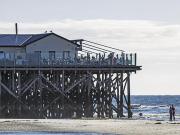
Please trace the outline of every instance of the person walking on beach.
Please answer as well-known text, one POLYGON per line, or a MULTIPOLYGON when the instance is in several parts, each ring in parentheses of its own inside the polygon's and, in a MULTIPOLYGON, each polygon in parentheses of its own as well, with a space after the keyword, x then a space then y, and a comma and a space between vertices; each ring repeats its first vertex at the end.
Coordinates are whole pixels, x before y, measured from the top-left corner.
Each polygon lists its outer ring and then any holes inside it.
POLYGON ((173 104, 171 108, 172 108, 172 117, 175 122, 175 108, 173 104))
POLYGON ((168 120, 172 121, 172 106, 170 106, 169 109, 170 119, 168 120))

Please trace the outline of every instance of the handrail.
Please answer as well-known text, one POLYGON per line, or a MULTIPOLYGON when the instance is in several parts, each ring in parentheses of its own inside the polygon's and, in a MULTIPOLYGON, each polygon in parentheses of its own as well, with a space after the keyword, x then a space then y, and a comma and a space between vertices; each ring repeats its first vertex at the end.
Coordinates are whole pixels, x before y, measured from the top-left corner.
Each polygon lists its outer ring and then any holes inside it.
POLYGON ((84 44, 82 45, 89 46, 99 49, 103 51, 114 53, 115 53, 115 52, 105 49, 98 47, 96 47, 96 46, 84 43, 82 43, 84 44))
POLYGON ((10 67, 38 67, 36 68, 45 67, 52 67, 57 66, 59 67, 71 65, 78 66, 78 65, 85 66, 113 66, 124 65, 126 66, 131 65, 135 65, 136 67, 137 59, 137 55, 135 54, 130 53, 130 54, 123 53, 119 54, 109 53, 100 54, 96 53, 88 53, 87 51, 87 53, 83 55, 84 54, 72 55, 71 56, 64 58, 62 57, 62 53, 56 53, 54 57, 50 57, 49 53, 41 53, 41 55, 38 55, 34 53, 4 53, 4 58, 1 54, 0 59, 0 67, 5 67, 3 68, 10 67))
POLYGON ((101 44, 97 43, 87 40, 82 40, 84 41, 95 44, 101 46, 112 49, 123 52, 124 52, 126 51, 122 50, 115 48, 111 47, 101 44))
POLYGON ((94 50, 105 53, 109 53, 106 51, 102 51, 104 50, 96 49, 88 46, 84 46, 82 47, 87 48, 93 50, 94 50))

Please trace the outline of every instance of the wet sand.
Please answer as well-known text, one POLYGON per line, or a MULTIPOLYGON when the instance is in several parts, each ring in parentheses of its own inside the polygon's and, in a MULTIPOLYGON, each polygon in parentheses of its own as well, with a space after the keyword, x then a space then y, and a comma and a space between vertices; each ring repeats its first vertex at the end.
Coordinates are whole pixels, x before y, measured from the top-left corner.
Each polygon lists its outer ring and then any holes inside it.
POLYGON ((64 132, 88 132, 105 133, 125 135, 180 135, 180 121, 175 122, 161 121, 138 120, 125 120, 113 119, 95 120, 75 119, 36 119, 0 119, 0 131, 43 131, 64 132))

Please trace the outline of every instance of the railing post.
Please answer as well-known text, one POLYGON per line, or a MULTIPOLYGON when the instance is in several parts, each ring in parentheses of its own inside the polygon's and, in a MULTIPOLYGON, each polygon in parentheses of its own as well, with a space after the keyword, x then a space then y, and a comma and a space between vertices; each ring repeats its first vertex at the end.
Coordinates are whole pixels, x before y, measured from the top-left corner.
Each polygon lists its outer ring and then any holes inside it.
POLYGON ((99 52, 99 65, 101 65, 101 56, 99 52))
POLYGON ((5 65, 5 69, 6 67, 6 53, 4 53, 5 65))
POLYGON ((111 65, 115 64, 114 63, 114 53, 110 53, 111 65))
POLYGON ((129 65, 128 60, 128 54, 126 54, 126 65, 129 65))
POLYGON ((73 63, 76 67, 77 61, 77 53, 75 53, 75 55, 73 63))
POLYGON ((90 64, 90 55, 91 54, 87 53, 87 64, 90 64))
POLYGON ((127 93, 128 101, 127 105, 128 109, 128 118, 131 118, 132 117, 131 106, 131 101, 130 88, 130 74, 128 71, 127 76, 127 93))
POLYGON ((39 69, 40 67, 41 55, 40 57, 41 53, 39 53, 38 56, 38 65, 39 69))
POLYGON ((16 64, 15 53, 13 53, 13 62, 14 66, 13 64, 14 68, 15 69, 16 64))
POLYGON ((133 65, 132 58, 132 53, 130 53, 130 64, 133 65))
POLYGON ((135 52, 134 57, 134 63, 136 67, 137 61, 137 54, 135 52))
POLYGON ((125 58, 124 55, 125 55, 122 51, 122 64, 125 65, 125 58))

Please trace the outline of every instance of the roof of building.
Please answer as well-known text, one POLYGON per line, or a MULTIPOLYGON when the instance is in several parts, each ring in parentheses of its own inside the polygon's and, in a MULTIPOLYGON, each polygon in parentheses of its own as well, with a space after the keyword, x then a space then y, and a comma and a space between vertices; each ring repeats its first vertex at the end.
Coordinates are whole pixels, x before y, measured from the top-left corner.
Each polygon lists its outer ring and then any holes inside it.
POLYGON ((76 44, 69 40, 54 33, 44 33, 42 34, 16 34, 18 35, 14 34, 0 34, 0 47, 15 47, 24 46, 32 43, 37 41, 50 35, 54 35, 63 39, 76 45, 79 45, 77 44, 76 44))

